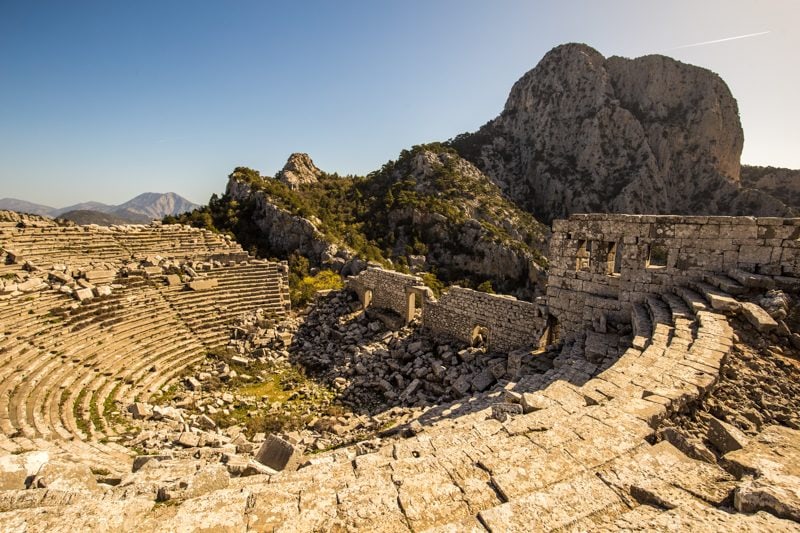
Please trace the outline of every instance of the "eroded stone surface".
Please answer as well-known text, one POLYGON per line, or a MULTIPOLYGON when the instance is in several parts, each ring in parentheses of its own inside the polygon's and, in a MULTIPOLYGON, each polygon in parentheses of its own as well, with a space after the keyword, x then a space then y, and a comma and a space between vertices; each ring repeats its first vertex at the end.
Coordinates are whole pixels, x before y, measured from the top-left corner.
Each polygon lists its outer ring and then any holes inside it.
POLYGON ((769 426, 747 445, 724 456, 725 467, 745 479, 736 489, 734 503, 737 509, 742 512, 768 511, 778 516, 800 521, 800 431, 778 426, 769 426))

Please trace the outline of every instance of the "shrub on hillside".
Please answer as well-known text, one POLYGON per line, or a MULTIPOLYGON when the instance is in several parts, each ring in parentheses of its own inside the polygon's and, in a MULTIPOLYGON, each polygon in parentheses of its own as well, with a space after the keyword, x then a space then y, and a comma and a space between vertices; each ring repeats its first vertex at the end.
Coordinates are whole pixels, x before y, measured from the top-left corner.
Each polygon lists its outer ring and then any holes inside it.
POLYGON ((314 276, 307 275, 301 278, 298 277, 293 287, 290 282, 290 296, 293 308, 302 308, 312 301, 316 293, 323 290, 338 290, 343 288, 342 279, 338 274, 330 270, 322 270, 314 276))

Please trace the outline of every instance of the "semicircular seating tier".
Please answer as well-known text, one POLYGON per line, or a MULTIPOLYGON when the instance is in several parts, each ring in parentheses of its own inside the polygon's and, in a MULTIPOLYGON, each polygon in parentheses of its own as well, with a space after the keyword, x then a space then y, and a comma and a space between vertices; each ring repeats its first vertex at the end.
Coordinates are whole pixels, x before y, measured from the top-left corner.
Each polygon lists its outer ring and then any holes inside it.
POLYGON ((182 226, 63 227, 38 221, 24 225, 6 222, 0 229, 0 246, 7 255, 0 274, 9 284, 25 277, 50 280, 29 292, 0 293, 0 449, 12 452, 29 449, 62 450, 79 457, 91 457, 96 464, 112 472, 129 471, 134 452, 114 442, 126 428, 120 409, 134 401, 146 401, 210 351, 224 347, 230 338, 228 326, 238 316, 259 309, 273 316, 283 316, 289 311, 286 265, 251 258, 237 243, 210 232, 182 226), (107 292, 95 293, 88 300, 76 301, 73 291, 57 290, 65 276, 91 288, 86 275, 98 270, 108 273, 104 281, 107 292), (199 290, 191 290, 194 280, 204 284, 199 290))

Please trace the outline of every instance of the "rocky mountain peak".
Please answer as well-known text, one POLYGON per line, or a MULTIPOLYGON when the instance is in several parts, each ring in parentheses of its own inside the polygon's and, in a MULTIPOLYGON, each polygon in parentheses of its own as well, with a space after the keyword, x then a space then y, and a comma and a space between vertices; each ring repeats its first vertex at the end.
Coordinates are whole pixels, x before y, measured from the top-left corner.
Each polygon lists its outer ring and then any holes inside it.
POLYGON ((301 184, 316 183, 323 173, 314 163, 310 156, 305 153, 292 153, 283 168, 276 177, 291 188, 295 188, 301 184))
POLYGON ((789 215, 786 206, 768 194, 741 190, 739 182, 743 136, 737 104, 725 82, 713 72, 657 54, 638 58, 606 57, 585 44, 566 44, 553 49, 514 85, 502 113, 475 133, 459 136, 451 143, 462 155, 474 163, 519 204, 545 222, 577 212, 607 212, 705 214, 789 215))

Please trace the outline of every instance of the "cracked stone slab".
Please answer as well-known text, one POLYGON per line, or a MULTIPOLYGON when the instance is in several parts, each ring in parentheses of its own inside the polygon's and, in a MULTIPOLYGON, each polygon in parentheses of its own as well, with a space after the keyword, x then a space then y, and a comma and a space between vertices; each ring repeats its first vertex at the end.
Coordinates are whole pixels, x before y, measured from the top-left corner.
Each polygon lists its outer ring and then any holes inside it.
POLYGON ((608 485, 613 487, 621 494, 632 494, 635 488, 651 490, 655 498, 661 498, 665 501, 673 501, 674 493, 664 492, 664 488, 676 487, 699 499, 714 505, 720 505, 729 495, 735 485, 733 477, 718 466, 690 459, 667 441, 661 441, 655 445, 638 448, 634 454, 620 457, 599 471, 599 475, 608 485))
POLYGON ((492 533, 502 532, 506 533, 540 531, 552 531, 568 527, 574 530, 592 530, 591 524, 602 519, 620 515, 628 508, 614 492, 593 474, 583 474, 549 486, 545 489, 523 495, 508 502, 484 511, 479 514, 481 520, 492 533))

